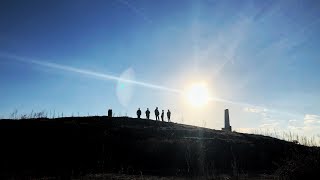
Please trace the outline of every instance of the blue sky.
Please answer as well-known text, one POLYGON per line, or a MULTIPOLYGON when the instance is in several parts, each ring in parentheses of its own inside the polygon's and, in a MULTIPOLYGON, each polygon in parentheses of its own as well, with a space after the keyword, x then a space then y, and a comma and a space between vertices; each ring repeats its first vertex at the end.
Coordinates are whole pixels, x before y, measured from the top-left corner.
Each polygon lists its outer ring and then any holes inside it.
POLYGON ((106 0, 42 1, 38 0, 22 1, 9 0, 1 2, 0 13, 0 114, 6 118, 15 108, 21 113, 41 110, 62 112, 66 115, 76 114, 85 115, 105 114, 108 108, 113 108, 116 114, 134 116, 138 107, 144 109, 148 107, 152 110, 157 106, 161 109, 171 109, 174 121, 220 129, 223 124, 223 109, 229 107, 232 127, 246 132, 259 128, 284 129, 308 135, 317 135, 320 129, 320 69, 320 22, 319 1, 301 0, 275 1, 257 1, 176 0, 160 1, 138 0, 106 0), (179 95, 163 89, 155 88, 98 77, 89 73, 71 71, 70 67, 92 72, 114 76, 173 89, 183 89, 193 82, 206 81, 210 87, 210 91, 214 96, 234 103, 220 102, 210 102, 207 106, 200 108, 193 108, 179 95), (59 68, 43 64, 50 63, 68 68, 59 68))

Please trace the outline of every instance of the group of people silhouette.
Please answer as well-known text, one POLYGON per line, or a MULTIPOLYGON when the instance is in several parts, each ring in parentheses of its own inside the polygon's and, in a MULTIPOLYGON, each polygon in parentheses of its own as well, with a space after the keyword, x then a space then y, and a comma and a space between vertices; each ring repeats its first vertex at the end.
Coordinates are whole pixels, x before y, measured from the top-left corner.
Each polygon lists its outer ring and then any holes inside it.
MULTIPOLYGON (((157 122, 159 120, 160 121, 159 117, 160 113, 158 109, 158 107, 156 107, 155 111, 154 111, 156 119, 157 122)), ((168 108, 167 114, 167 118, 168 122, 172 122, 170 121, 171 113, 169 109, 168 108)), ((150 112, 148 107, 145 113, 146 114, 146 118, 149 119, 150 119, 150 112)), ((137 112, 137 116, 139 120, 141 117, 141 113, 142 115, 140 108, 138 108, 137 112)), ((161 120, 164 121, 164 110, 162 110, 161 116, 161 120)))

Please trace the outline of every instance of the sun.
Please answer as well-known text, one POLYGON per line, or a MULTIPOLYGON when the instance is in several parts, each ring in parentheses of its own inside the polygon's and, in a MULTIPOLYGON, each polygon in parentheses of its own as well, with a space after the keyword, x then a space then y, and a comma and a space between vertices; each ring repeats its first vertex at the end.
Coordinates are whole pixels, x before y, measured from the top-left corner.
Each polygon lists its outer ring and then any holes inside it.
POLYGON ((202 83, 195 83, 190 86, 186 91, 185 94, 186 98, 191 105, 195 107, 201 107, 207 104, 210 98, 209 93, 208 87, 207 87, 206 83, 200 82, 202 83))

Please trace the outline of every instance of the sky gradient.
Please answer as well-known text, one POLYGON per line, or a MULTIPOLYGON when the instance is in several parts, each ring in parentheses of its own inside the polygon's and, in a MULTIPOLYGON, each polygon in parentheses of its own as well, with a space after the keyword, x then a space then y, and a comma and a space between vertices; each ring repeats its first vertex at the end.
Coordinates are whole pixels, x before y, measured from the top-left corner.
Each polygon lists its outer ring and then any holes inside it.
POLYGON ((223 126, 223 110, 229 107, 231 124, 234 129, 248 132, 258 129, 276 129, 292 131, 308 136, 320 136, 320 50, 320 2, 315 0, 259 1, 173 0, 154 1, 148 0, 81 0, 53 1, 31 0, 27 1, 7 0, 0 2, 0 116, 6 117, 17 108, 21 115, 32 111, 63 112, 65 116, 74 115, 106 115, 107 109, 112 108, 116 115, 134 116, 138 107, 144 112, 147 107, 153 112, 154 108, 171 109, 173 121, 219 129, 223 126), (205 80, 210 88, 210 93, 221 101, 211 101, 206 107, 198 108, 191 107, 178 92, 184 90, 189 84, 205 80))

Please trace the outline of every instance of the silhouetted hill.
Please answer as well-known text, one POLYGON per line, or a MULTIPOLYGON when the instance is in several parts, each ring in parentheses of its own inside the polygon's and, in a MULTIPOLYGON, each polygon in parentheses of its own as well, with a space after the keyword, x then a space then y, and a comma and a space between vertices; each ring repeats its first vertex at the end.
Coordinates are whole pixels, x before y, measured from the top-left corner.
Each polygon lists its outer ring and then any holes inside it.
POLYGON ((14 176, 18 177, 33 176, 76 176, 88 174, 96 174, 104 172, 136 175, 141 174, 164 176, 190 176, 213 177, 219 174, 227 174, 235 176, 242 174, 254 175, 261 174, 273 174, 284 177, 307 177, 318 173, 315 169, 320 167, 319 149, 304 146, 265 136, 221 131, 174 123, 158 122, 151 120, 118 117, 110 118, 102 116, 98 117, 76 117, 49 119, 0 120, 0 174, 2 178, 14 176), (296 165, 299 169, 295 171, 292 165, 296 165))

